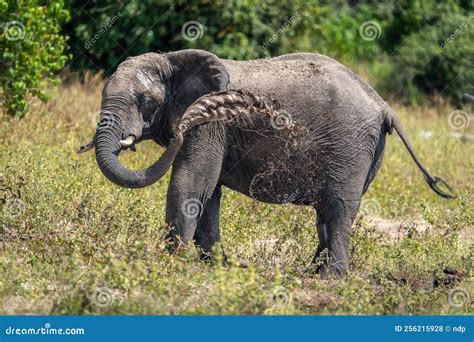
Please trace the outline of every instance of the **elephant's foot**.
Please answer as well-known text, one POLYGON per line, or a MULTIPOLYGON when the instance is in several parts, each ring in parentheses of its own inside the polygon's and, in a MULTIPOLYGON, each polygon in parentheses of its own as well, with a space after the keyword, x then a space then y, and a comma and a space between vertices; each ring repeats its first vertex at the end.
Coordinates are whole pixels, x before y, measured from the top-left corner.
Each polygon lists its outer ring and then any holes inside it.
MULTIPOLYGON (((200 260, 206 263, 212 264, 216 262, 217 260, 221 260, 222 264, 227 267, 236 264, 234 261, 233 263, 222 248, 222 258, 220 259, 216 258, 216 257, 215 253, 207 251, 201 249, 199 257, 200 257, 200 260)), ((248 268, 248 264, 242 261, 237 261, 237 265, 239 267, 244 268, 248 268)))
POLYGON ((347 273, 347 267, 341 267, 341 265, 334 264, 326 265, 321 266, 318 270, 318 273, 322 279, 339 279, 344 277, 347 273))
POLYGON ((319 252, 313 259, 310 265, 306 267, 302 272, 306 275, 311 275, 309 276, 318 275, 324 279, 336 278, 340 278, 344 277, 347 273, 347 262, 340 261, 336 262, 329 257, 327 248, 324 250, 319 252))

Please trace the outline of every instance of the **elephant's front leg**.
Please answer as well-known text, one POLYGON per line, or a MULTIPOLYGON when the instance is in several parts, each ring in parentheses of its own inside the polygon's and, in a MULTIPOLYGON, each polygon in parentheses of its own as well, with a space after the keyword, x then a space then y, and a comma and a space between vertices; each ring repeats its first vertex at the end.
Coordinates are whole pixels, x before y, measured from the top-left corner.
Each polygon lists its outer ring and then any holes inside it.
POLYGON ((201 217, 198 222, 194 237, 195 244, 200 250, 200 255, 201 259, 208 259, 212 258, 212 249, 216 242, 220 241, 219 215, 221 194, 221 188, 219 184, 215 189, 211 197, 206 204, 201 217))
POLYGON ((224 152, 221 146, 212 141, 208 141, 201 134, 201 140, 191 138, 188 145, 183 145, 182 150, 175 160, 167 195, 166 216, 166 222, 171 228, 168 238, 171 242, 170 246, 173 251, 183 244, 187 244, 195 239, 200 246, 206 251, 210 251, 219 237, 219 214, 220 188, 218 184, 224 152))
MULTIPOLYGON (((179 172, 173 173, 171 183, 168 190, 166 212, 166 222, 170 227, 170 231, 167 238, 171 243, 170 248, 174 251, 181 245, 186 245, 194 239, 200 220, 209 221, 215 220, 213 210, 215 206, 213 198, 213 189, 209 190, 203 183, 190 176, 179 176, 179 172), (182 180, 195 179, 188 182, 182 180)), ((200 241, 204 241, 205 233, 201 228, 197 234, 201 237, 200 241)))

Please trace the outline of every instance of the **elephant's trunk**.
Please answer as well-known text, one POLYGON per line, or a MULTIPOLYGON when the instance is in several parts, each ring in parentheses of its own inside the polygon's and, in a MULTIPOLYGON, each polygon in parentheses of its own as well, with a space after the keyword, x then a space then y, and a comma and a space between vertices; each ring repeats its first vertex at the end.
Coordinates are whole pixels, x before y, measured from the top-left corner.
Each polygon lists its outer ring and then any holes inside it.
POLYGON ((183 142, 183 136, 179 134, 171 140, 169 146, 160 158, 148 168, 141 170, 131 170, 121 165, 118 159, 119 154, 122 148, 120 141, 122 138, 122 130, 120 126, 116 121, 109 127, 101 129, 100 124, 95 136, 94 143, 96 150, 96 160, 103 174, 112 182, 120 186, 128 188, 142 188, 150 185, 156 182, 165 174, 172 164, 176 155, 180 148, 183 142))
POLYGON ((208 94, 195 101, 186 111, 181 118, 174 138, 170 140, 169 146, 160 159, 148 168, 141 170, 130 170, 120 164, 118 157, 122 147, 132 146, 134 139, 130 137, 122 141, 122 129, 120 123, 113 117, 104 117, 99 126, 94 139, 94 143, 81 148, 81 150, 91 149, 92 144, 96 149, 96 159, 101 170, 108 179, 117 185, 129 188, 142 188, 152 184, 160 179, 171 166, 183 142, 183 135, 192 127, 214 121, 221 121, 228 122, 234 120, 239 115, 249 115, 257 112, 261 112, 269 116, 272 121, 281 120, 285 121, 284 128, 291 129, 294 125, 290 117, 284 117, 270 105, 265 102, 262 98, 250 92, 241 90, 229 90, 221 92, 208 94))
POLYGON ((194 102, 185 112, 178 126, 178 132, 183 134, 192 127, 214 121, 221 121, 228 122, 232 121, 239 115, 243 116, 254 114, 258 112, 268 116, 277 129, 292 129, 294 125, 289 114, 282 112, 278 112, 272 105, 268 103, 261 97, 248 91, 242 90, 229 90, 213 93, 203 96, 194 102))

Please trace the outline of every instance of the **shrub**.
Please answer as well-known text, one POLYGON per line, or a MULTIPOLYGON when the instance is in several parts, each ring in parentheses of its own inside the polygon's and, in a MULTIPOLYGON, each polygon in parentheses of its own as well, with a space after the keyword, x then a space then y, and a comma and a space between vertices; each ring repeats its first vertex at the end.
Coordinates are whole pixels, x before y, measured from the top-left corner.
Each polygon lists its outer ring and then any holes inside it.
POLYGON ((77 69, 104 69, 106 74, 110 74, 120 62, 130 55, 137 55, 149 52, 164 52, 190 48, 204 49, 215 53, 224 58, 247 59, 262 57, 266 55, 273 55, 282 44, 283 36, 291 31, 288 27, 295 25, 302 8, 310 6, 303 1, 284 3, 276 1, 216 1, 180 0, 171 2, 151 0, 145 1, 131 0, 124 4, 111 0, 98 1, 94 0, 85 5, 80 1, 72 1, 71 10, 75 14, 71 21, 64 29, 71 38, 70 44, 73 55, 82 57, 75 60, 72 66, 77 69))
POLYGON ((279 52, 283 53, 294 52, 294 50, 307 51, 312 51, 330 56, 349 63, 367 60, 371 61, 375 58, 380 55, 379 39, 382 32, 384 23, 380 19, 375 8, 370 7, 363 5, 352 7, 348 6, 344 1, 339 3, 322 6, 314 6, 304 17, 304 28, 302 33, 303 37, 297 37, 298 42, 294 47, 287 45, 279 52))
POLYGON ((394 61, 393 73, 391 75, 390 87, 397 92, 399 96, 419 102, 422 93, 429 94, 440 94, 451 97, 456 100, 460 100, 463 93, 474 93, 474 71, 472 67, 472 57, 474 53, 474 47, 471 43, 474 39, 474 31, 471 27, 474 23, 474 16, 464 16, 460 14, 445 14, 435 26, 429 26, 422 30, 405 38, 402 42, 394 61))
POLYGON ((46 100, 45 89, 49 81, 53 80, 54 73, 62 68, 67 60, 65 55, 66 37, 60 33, 61 26, 69 17, 69 13, 64 7, 63 0, 55 0, 46 2, 35 0, 20 1, 16 0, 0 0, 0 19, 2 35, 0 39, 0 82, 2 93, 4 112, 12 116, 23 117, 29 108, 26 99, 28 95, 36 96, 42 100, 46 100))

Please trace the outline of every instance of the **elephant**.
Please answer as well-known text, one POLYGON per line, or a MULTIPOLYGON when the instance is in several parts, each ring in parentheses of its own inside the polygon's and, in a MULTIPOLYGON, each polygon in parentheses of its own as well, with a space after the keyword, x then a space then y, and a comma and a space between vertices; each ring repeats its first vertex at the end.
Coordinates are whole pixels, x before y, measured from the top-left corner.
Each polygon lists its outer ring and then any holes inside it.
POLYGON ((339 277, 346 275, 349 265, 349 245, 352 225, 364 194, 373 180, 382 162, 387 134, 395 130, 432 190, 444 198, 453 198, 452 190, 441 178, 432 176, 418 159, 395 113, 371 86, 346 67, 330 57, 311 53, 295 53, 272 58, 243 61, 221 59, 208 51, 190 49, 164 53, 149 53, 129 58, 122 62, 106 83, 103 90, 99 122, 92 141, 79 149, 79 153, 95 148, 96 160, 101 171, 111 182, 125 188, 144 188, 156 182, 173 166, 166 199, 166 222, 170 228, 167 238, 173 251, 192 242, 197 246, 203 259, 213 258, 213 246, 220 240, 219 211, 223 186, 260 201, 276 204, 289 203, 314 207, 316 214, 316 229, 319 240, 311 268, 323 275, 339 277), (135 144, 150 139, 166 149, 159 159, 145 170, 132 170, 119 163, 118 156, 122 150, 135 149, 135 144))

